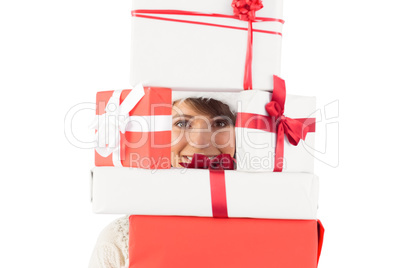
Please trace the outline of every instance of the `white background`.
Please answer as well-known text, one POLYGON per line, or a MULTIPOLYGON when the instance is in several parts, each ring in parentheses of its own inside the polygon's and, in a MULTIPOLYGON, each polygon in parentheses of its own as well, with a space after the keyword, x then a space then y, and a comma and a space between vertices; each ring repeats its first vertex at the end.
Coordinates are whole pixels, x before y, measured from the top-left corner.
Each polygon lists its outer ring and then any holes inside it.
MULTIPOLYGON (((79 149, 69 143, 64 134, 64 117, 71 107, 82 102, 94 102, 96 91, 129 88, 130 15, 131 1, 92 0, 88 1, 40 1, 2 1, 0 5, 0 110, 1 114, 0 223, 0 267, 86 267, 98 234, 105 225, 118 216, 92 214, 89 199, 89 170, 93 165, 93 150, 79 149)), ((317 147, 324 153, 319 157, 328 164, 317 161, 316 172, 321 178, 319 217, 327 228, 320 266, 324 268, 369 267, 402 267, 402 224, 401 141, 401 99, 402 45, 400 28, 402 24, 401 5, 395 0, 373 1, 369 0, 307 1, 285 0, 284 13, 286 22, 284 26, 282 76, 287 82, 288 93, 317 96, 319 109, 332 102, 332 114, 336 114, 335 104, 339 104, 339 117, 331 118, 327 133, 322 123, 319 129, 317 147), (325 146, 326 135, 330 144, 336 144, 339 137, 339 164, 337 146, 325 146)), ((94 111, 87 110, 76 115, 73 126, 79 139, 88 139, 91 133, 86 128, 94 111)))

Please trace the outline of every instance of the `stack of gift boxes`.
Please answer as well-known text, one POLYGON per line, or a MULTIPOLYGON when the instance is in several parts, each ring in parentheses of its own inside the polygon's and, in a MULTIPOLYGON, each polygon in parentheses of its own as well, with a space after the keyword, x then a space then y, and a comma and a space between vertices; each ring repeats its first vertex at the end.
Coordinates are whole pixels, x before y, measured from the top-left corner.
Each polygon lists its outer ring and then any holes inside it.
POLYGON ((314 175, 314 159, 313 155, 315 128, 315 98, 286 94, 285 81, 279 77, 280 67, 282 31, 282 0, 142 0, 133 0, 132 22, 131 81, 134 89, 98 92, 96 130, 98 144, 95 154, 95 167, 91 172, 93 209, 95 213, 130 214, 129 246, 130 268, 183 267, 239 267, 317 268, 322 243, 324 229, 316 217, 318 198, 318 177, 314 175), (235 165, 230 158, 228 165, 221 164, 228 158, 202 159, 202 165, 194 165, 196 157, 183 169, 171 167, 172 100, 182 99, 187 96, 218 97, 236 103, 237 112, 235 127, 236 144, 235 165))

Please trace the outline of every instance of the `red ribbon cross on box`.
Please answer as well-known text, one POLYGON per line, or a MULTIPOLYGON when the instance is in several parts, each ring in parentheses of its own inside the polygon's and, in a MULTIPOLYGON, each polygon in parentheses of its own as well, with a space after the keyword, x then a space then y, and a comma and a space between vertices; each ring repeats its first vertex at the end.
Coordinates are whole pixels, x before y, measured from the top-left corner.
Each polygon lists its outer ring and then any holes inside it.
POLYGON ((237 114, 236 127, 243 128, 249 128, 256 129, 277 134, 274 164, 274 172, 281 172, 283 169, 285 135, 288 139, 288 140, 291 145, 297 146, 301 140, 305 140, 306 136, 308 132, 315 132, 315 118, 297 118, 293 119, 285 116, 284 112, 286 97, 286 92, 285 81, 277 76, 273 76, 274 86, 271 101, 265 105, 265 109, 268 115, 240 112, 237 114))
POLYGON ((182 23, 188 23, 209 26, 226 28, 240 30, 244 30, 248 31, 246 56, 245 63, 243 85, 244 90, 252 89, 252 67, 253 33, 257 32, 282 36, 281 32, 253 29, 253 23, 258 22, 264 22, 271 21, 283 24, 284 20, 275 18, 259 17, 256 16, 256 11, 262 9, 263 5, 261 0, 233 0, 231 5, 233 9, 233 15, 210 13, 206 13, 193 11, 175 10, 158 10, 142 9, 132 10, 131 15, 135 17, 160 20, 165 21, 170 21, 182 23), (198 16, 222 18, 236 19, 248 22, 248 27, 239 27, 228 25, 202 22, 182 19, 178 19, 158 16, 159 15, 169 15, 192 16, 198 16))
POLYGON ((210 173, 210 179, 211 197, 212 209, 213 217, 218 218, 228 218, 227 206, 226 193, 225 178, 225 174, 224 170, 234 170, 234 159, 228 154, 222 154, 212 159, 204 155, 200 154, 194 154, 191 163, 179 163, 184 167, 188 168, 209 169, 210 173))
POLYGON ((277 136, 275 154, 275 159, 274 172, 281 172, 283 168, 284 146, 284 140, 286 135, 290 144, 296 147, 301 140, 305 140, 306 136, 310 129, 304 122, 300 120, 294 119, 284 116, 284 109, 286 97, 286 92, 285 81, 277 76, 274 76, 274 87, 271 101, 265 106, 266 112, 276 120, 276 132, 277 136))

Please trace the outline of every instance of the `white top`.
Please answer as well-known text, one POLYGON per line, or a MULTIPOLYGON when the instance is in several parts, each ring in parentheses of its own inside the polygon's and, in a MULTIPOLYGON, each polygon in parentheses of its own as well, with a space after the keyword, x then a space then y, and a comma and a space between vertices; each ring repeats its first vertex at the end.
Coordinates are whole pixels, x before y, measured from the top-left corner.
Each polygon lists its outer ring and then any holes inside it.
POLYGON ((129 264, 128 252, 129 230, 129 224, 128 215, 117 219, 111 223, 103 229, 99 236, 91 257, 89 265, 89 268, 127 268, 129 264))

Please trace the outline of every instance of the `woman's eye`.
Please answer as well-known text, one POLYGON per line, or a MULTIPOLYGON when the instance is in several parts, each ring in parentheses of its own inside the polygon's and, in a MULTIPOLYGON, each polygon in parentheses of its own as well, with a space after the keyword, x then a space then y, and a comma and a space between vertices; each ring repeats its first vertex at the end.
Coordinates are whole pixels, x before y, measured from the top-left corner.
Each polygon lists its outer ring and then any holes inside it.
POLYGON ((186 120, 181 120, 177 122, 176 121, 175 126, 176 126, 180 128, 187 128, 189 126, 189 122, 186 120))
POLYGON ((222 127, 220 128, 228 126, 228 122, 224 120, 218 120, 214 122, 214 126, 217 127, 222 127))

